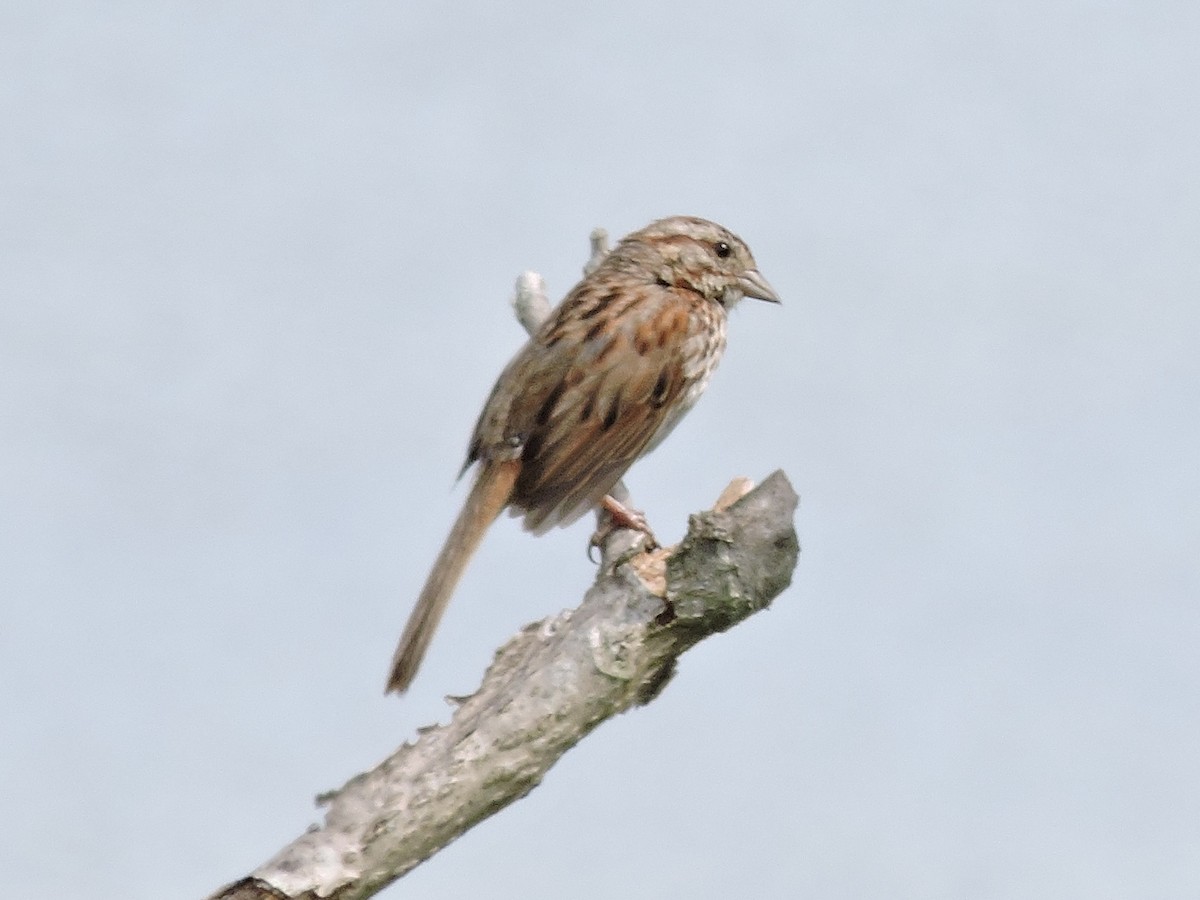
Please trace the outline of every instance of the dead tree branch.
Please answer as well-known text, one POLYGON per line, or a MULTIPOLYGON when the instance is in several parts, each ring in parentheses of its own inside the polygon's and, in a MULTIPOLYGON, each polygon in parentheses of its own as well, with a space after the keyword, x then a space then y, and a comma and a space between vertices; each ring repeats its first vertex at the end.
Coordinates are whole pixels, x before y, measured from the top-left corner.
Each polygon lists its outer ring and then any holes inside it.
POLYGON ((290 898, 367 898, 404 874, 480 821, 531 791, 560 757, 602 721, 656 697, 673 673, 678 656, 703 638, 726 630, 766 606, 789 585, 799 551, 792 520, 798 500, 785 476, 778 471, 731 506, 691 516, 688 534, 678 547, 639 553, 629 531, 610 541, 595 582, 580 606, 528 626, 499 650, 477 693, 461 699, 450 723, 426 729, 369 772, 357 776, 322 801, 327 805, 324 824, 305 833, 247 878, 214 895, 212 900, 257 900, 290 898))
MULTIPOLYGON (((453 699, 457 707, 449 723, 427 728, 374 768, 319 799, 326 808, 324 822, 303 834, 249 876, 218 891, 210 900, 355 900, 371 896, 418 865, 479 822, 531 791, 559 758, 601 722, 656 697, 674 673, 677 657, 705 637, 726 630, 766 606, 789 585, 800 552, 792 522, 798 499, 783 472, 775 472, 754 490, 746 479, 734 480, 711 511, 691 516, 687 535, 678 546, 645 551, 645 535, 617 530, 605 541, 597 579, 580 606, 528 626, 499 650, 479 689, 469 697, 453 699)), ((514 308, 525 329, 534 331, 549 311, 540 277, 528 272, 519 279, 514 308)), ((606 234, 593 232, 591 266, 607 251, 606 234)))

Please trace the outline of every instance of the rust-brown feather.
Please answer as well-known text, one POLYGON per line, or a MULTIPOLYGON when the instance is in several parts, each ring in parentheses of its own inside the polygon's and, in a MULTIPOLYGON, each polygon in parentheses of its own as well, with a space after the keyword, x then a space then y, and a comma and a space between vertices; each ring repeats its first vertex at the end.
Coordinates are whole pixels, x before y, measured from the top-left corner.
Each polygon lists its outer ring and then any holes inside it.
POLYGON ((385 692, 403 692, 411 683, 456 586, 488 528, 509 501, 519 466, 516 461, 500 461, 483 466, 477 474, 471 491, 433 567, 394 654, 385 692))
POLYGON ((526 387, 522 404, 502 419, 484 414, 476 439, 480 447, 504 447, 512 434, 522 436, 521 469, 510 504, 515 514, 524 513, 526 528, 539 533, 555 525, 569 524, 597 504, 642 453, 697 376, 688 377, 682 334, 704 329, 703 298, 685 290, 665 289, 638 294, 624 306, 620 316, 595 319, 606 327, 597 329, 575 312, 593 308, 597 298, 586 287, 565 301, 557 316, 532 339, 513 364, 512 377, 526 387), (676 340, 658 339, 674 332, 676 340))

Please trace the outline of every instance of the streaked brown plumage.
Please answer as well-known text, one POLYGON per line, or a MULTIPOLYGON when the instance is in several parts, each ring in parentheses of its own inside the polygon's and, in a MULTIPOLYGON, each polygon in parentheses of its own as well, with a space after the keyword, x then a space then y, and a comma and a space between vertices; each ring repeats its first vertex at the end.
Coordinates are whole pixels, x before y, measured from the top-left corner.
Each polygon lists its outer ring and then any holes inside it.
POLYGON ((670 217, 627 236, 569 294, 502 372, 477 422, 463 469, 479 463, 474 485, 430 573, 395 653, 386 691, 402 692, 410 685, 457 582, 490 524, 506 507, 536 534, 574 521, 601 502, 635 460, 660 443, 702 394, 724 351, 727 311, 744 296, 779 302, 742 240, 716 223, 693 217, 670 217))

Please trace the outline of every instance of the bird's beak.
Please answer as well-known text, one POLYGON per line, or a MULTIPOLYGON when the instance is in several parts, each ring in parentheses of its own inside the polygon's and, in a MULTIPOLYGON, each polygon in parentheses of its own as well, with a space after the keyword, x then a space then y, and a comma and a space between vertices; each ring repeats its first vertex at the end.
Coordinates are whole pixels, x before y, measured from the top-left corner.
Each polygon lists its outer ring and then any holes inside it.
POLYGON ((780 299, 773 289, 757 269, 750 269, 740 275, 738 279, 738 285, 744 296, 758 299, 775 303, 781 303, 780 299))

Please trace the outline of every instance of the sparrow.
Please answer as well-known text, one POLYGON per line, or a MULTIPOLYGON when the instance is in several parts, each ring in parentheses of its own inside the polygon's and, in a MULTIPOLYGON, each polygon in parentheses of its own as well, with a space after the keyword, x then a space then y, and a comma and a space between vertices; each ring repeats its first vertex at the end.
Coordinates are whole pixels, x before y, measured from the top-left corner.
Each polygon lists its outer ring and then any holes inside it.
POLYGON ((476 466, 472 487, 417 600, 393 658, 385 692, 403 693, 411 684, 458 581, 493 521, 506 509, 535 534, 572 523, 601 504, 620 525, 649 531, 641 515, 608 496, 632 464, 661 443, 703 393, 725 349, 727 314, 744 296, 779 303, 779 297, 759 272, 747 244, 724 227, 699 217, 675 216, 659 220, 623 238, 600 263, 574 287, 500 374, 474 428, 462 472, 476 466))

